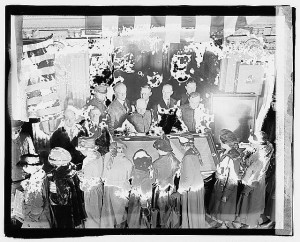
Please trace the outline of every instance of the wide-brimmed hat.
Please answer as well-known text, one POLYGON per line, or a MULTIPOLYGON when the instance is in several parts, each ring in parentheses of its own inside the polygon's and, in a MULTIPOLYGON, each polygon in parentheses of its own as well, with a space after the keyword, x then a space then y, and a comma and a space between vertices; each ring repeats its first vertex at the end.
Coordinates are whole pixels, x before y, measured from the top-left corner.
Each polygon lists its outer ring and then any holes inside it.
POLYGON ((152 158, 144 149, 140 149, 134 154, 133 158, 133 162, 135 167, 135 169, 143 171, 148 171, 148 169, 152 164, 152 158))
POLYGON ((263 131, 259 131, 252 134, 251 134, 249 138, 248 137, 248 141, 251 143, 258 144, 263 144, 267 143, 268 139, 267 134, 263 131))
POLYGON ((56 166, 60 166, 67 165, 72 159, 71 154, 66 150, 60 147, 56 147, 51 150, 49 155, 48 160, 50 164, 56 166))
POLYGON ((172 148, 169 140, 165 138, 160 138, 156 140, 153 145, 154 148, 161 150, 165 152, 172 152, 173 150, 172 148))
POLYGON ((27 155, 22 155, 20 158, 19 162, 16 164, 19 166, 23 166, 21 167, 29 165, 35 166, 38 165, 43 165, 43 163, 38 154, 25 154, 27 155))

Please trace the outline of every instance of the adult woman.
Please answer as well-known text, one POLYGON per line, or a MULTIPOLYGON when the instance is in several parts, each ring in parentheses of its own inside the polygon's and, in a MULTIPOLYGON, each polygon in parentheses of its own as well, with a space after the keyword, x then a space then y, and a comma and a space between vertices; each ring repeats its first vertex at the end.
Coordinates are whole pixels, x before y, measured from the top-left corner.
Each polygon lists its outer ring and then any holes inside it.
POLYGON ((55 228, 71 228, 82 227, 86 215, 83 203, 84 203, 82 191, 80 189, 80 181, 78 177, 74 166, 71 162, 72 157, 68 151, 60 147, 56 147, 51 150, 48 159, 53 168, 47 175, 49 179, 49 189, 50 191, 49 196, 51 212, 53 222, 52 227, 55 228))
POLYGON ((219 165, 218 163, 216 174, 216 180, 211 198, 209 211, 213 219, 222 224, 228 227, 233 227, 232 222, 235 221, 236 207, 237 199, 238 177, 240 166, 241 156, 237 149, 239 144, 235 135, 232 131, 225 129, 220 130, 220 137, 221 145, 223 152, 221 155, 221 161, 219 165))
POLYGON ((101 228, 115 228, 113 227, 121 228, 125 226, 126 219, 126 215, 125 208, 128 202, 127 198, 129 194, 130 186, 129 180, 133 167, 133 163, 126 157, 124 152, 127 147, 121 140, 117 140, 111 144, 110 152, 105 155, 104 160, 104 171, 103 175, 104 181, 104 185, 103 205, 101 215, 101 228))
POLYGON ((259 225, 261 214, 263 214, 265 206, 265 180, 266 172, 268 168, 271 157, 274 151, 272 144, 267 140, 267 136, 265 132, 261 131, 250 136, 249 141, 253 149, 253 153, 249 156, 245 162, 247 165, 245 172, 242 178, 242 182, 244 186, 241 196, 238 203, 237 220, 245 227, 256 227, 259 225))
POLYGON ((84 157, 80 151, 76 150, 78 143, 78 138, 82 136, 88 136, 86 130, 80 125, 76 123, 78 117, 78 112, 76 108, 72 106, 68 106, 65 110, 64 115, 64 120, 60 126, 52 135, 50 139, 50 147, 51 149, 55 147, 60 147, 66 150, 71 154, 72 158, 72 163, 77 165, 77 169, 81 169, 84 157))
POLYGON ((204 196, 204 183, 203 178, 201 174, 201 170, 202 160, 199 152, 194 144, 194 139, 193 135, 189 134, 179 136, 179 141, 183 150, 185 151, 183 159, 181 165, 179 187, 179 191, 182 195, 182 228, 205 228, 205 219, 204 196))

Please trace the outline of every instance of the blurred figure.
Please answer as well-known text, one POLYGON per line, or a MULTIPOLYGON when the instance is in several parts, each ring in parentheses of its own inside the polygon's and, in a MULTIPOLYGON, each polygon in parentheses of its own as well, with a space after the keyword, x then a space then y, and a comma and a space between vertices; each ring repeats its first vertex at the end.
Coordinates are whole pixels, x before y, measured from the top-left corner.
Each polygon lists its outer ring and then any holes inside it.
POLYGON ((42 169, 43 163, 39 155, 22 155, 18 165, 23 168, 24 172, 31 176, 30 177, 22 181, 21 185, 24 190, 24 197, 23 210, 24 220, 22 228, 50 228, 51 221, 50 214, 48 195, 48 190, 45 171, 42 169))
POLYGON ((182 148, 185 152, 181 165, 179 185, 179 191, 182 195, 182 228, 206 228, 205 219, 204 194, 204 183, 200 168, 202 164, 203 165, 201 156, 194 144, 194 139, 193 135, 189 134, 184 134, 179 137, 179 141, 182 148))
POLYGON ((103 205, 101 215, 101 228, 124 228, 127 219, 126 214, 125 208, 128 204, 128 198, 130 187, 129 179, 133 168, 133 163, 126 157, 124 152, 127 147, 121 140, 117 140, 111 144, 110 148, 110 152, 105 155, 104 160, 104 171, 103 175, 104 181, 104 190, 103 205))
POLYGON ((103 159, 100 154, 97 150, 98 148, 95 144, 95 138, 84 138, 79 138, 79 143, 78 148, 86 157, 83 162, 82 172, 80 177, 79 177, 81 181, 80 186, 81 189, 84 193, 84 203, 87 216, 85 223, 85 228, 100 228, 100 220, 102 207, 103 189, 103 184, 102 179, 103 175, 104 163, 103 159))
POLYGON ((260 218, 264 211, 265 205, 265 190, 266 186, 265 182, 266 172, 269 166, 270 160, 274 151, 273 145, 267 140, 267 136, 265 132, 261 131, 255 133, 249 137, 249 141, 254 150, 254 152, 248 157, 246 157, 246 161, 247 167, 244 173, 242 178, 242 182, 244 185, 238 204, 237 219, 242 225, 244 227, 256 228, 261 222, 261 218, 260 218))
POLYGON ((147 106, 146 107, 146 102, 145 100, 141 98, 136 101, 136 112, 135 112, 128 117, 130 123, 134 126, 135 130, 139 133, 145 133, 149 132, 151 126, 152 118, 152 114, 150 110, 146 110, 147 106))
MULTIPOLYGON (((18 120, 12 120, 12 128, 11 132, 12 137, 11 154, 11 200, 11 206, 13 206, 15 195, 17 190, 21 191, 22 190, 21 182, 27 177, 21 166, 18 166, 17 163, 19 162, 22 155, 32 154, 36 154, 34 146, 32 139, 28 133, 22 132, 22 128, 23 122, 18 120)), ((21 223, 12 215, 12 219, 13 225, 18 226, 16 227, 21 227, 21 223)))

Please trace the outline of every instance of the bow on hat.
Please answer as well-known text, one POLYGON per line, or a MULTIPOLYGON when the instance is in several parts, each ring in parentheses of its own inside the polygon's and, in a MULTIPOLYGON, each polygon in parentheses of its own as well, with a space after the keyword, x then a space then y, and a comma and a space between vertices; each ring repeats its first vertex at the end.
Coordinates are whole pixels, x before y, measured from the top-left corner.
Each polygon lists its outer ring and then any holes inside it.
POLYGON ((43 165, 43 162, 41 160, 39 155, 31 154, 25 154, 27 155, 23 155, 20 157, 20 161, 16 164, 19 166, 23 166, 30 165, 34 166, 35 165, 43 165))
POLYGON ((69 152, 66 150, 60 147, 56 147, 51 150, 49 155, 48 160, 51 165, 58 166, 63 166, 68 164, 72 159, 72 158, 69 152))

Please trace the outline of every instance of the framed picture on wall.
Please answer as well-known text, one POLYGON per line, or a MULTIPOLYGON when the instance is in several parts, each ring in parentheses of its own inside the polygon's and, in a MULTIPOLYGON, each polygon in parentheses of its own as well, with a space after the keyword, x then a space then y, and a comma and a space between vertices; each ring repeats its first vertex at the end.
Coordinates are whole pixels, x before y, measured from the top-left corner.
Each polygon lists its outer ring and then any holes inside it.
POLYGON ((234 132, 240 142, 248 142, 249 135, 251 130, 254 130, 255 125, 255 121, 257 114, 257 110, 258 96, 254 94, 214 94, 211 98, 211 106, 212 112, 215 116, 214 129, 214 139, 216 144, 220 144, 219 138, 220 130, 223 129, 228 129, 234 132))
POLYGON ((261 65, 256 65, 240 64, 238 61, 236 68, 237 68, 236 73, 236 85, 235 92, 240 93, 254 93, 257 95, 261 95, 263 83, 264 81, 263 76, 264 78, 264 67, 261 65))

